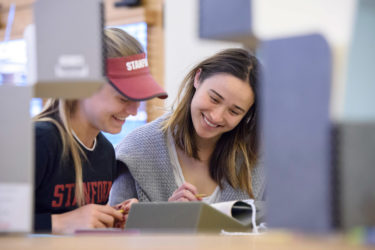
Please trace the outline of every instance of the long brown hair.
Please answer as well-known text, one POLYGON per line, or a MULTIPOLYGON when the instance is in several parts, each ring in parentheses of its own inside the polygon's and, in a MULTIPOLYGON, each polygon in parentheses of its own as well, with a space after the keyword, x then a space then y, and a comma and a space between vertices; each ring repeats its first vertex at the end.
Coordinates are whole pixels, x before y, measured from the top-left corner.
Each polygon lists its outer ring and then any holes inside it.
MULTIPOLYGON (((57 128, 61 137, 63 150, 61 158, 61 161, 65 161, 71 157, 73 161, 75 172, 75 196, 78 206, 81 206, 85 204, 82 171, 82 164, 86 159, 86 155, 73 136, 71 125, 71 119, 77 107, 79 100, 48 99, 42 111, 33 118, 34 122, 41 122, 45 121, 53 123, 57 128)), ((115 28, 106 28, 104 39, 107 58, 125 57, 130 55, 139 54, 144 52, 142 45, 134 38, 121 29, 115 28)))
POLYGON ((194 80, 196 74, 200 69, 199 83, 214 75, 222 73, 229 74, 242 80, 248 83, 254 93, 255 99, 254 103, 240 122, 234 129, 223 134, 218 141, 210 158, 209 165, 210 176, 222 187, 222 180, 226 179, 233 188, 239 188, 248 193, 250 197, 254 198, 252 187, 252 179, 251 170, 255 167, 258 157, 258 123, 257 119, 258 101, 258 62, 255 56, 248 51, 243 49, 228 49, 218 53, 195 66, 187 75, 184 79, 180 87, 176 101, 177 105, 175 109, 168 119, 164 121, 162 129, 165 133, 169 128, 176 144, 176 145, 189 156, 199 160, 197 144, 194 137, 195 132, 191 116, 191 103, 195 93, 194 80))

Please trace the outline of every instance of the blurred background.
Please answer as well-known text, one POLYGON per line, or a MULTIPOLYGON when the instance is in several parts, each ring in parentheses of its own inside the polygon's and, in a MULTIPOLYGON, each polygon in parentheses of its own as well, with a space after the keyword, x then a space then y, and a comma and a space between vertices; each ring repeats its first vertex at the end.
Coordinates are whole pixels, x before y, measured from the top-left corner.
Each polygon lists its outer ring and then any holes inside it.
MULTIPOLYGON (((186 74, 196 63, 222 49, 232 47, 245 47, 257 54, 265 70, 261 77, 265 87, 262 91, 262 124, 264 128, 264 161, 268 170, 270 183, 268 191, 270 226, 324 232, 339 228, 347 230, 359 227, 373 227, 375 223, 375 188, 373 181, 375 174, 375 160, 373 154, 375 143, 375 69, 375 0, 236 0, 232 1, 216 0, 150 0, 134 1, 104 0, 105 10, 105 25, 121 27, 140 41, 146 49, 151 72, 160 85, 164 86, 170 97, 166 101, 155 99, 142 104, 137 116, 128 118, 120 135, 106 135, 114 145, 133 129, 160 116, 173 104, 180 83, 186 74)), ((23 35, 25 27, 33 22, 32 11, 34 0, 0 0, 0 85, 25 85, 27 81, 25 67, 27 60, 23 35)), ((30 116, 35 115, 42 107, 43 99, 32 98, 30 105, 30 116)))

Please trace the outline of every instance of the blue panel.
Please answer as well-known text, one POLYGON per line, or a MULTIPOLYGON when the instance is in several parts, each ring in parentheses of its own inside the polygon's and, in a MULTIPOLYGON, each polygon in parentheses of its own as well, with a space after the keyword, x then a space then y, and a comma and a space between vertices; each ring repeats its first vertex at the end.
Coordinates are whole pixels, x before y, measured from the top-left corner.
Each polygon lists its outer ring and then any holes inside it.
POLYGON ((246 36, 251 35, 251 0, 238 0, 234 1, 222 0, 200 0, 200 7, 199 11, 200 15, 200 38, 217 39, 231 39, 238 36, 246 36))
POLYGON ((260 58, 263 64, 263 77, 261 93, 261 119, 264 138, 264 162, 267 169, 268 185, 267 201, 268 221, 270 227, 279 227, 319 232, 330 230, 331 224, 330 210, 331 206, 330 188, 330 130, 329 105, 331 82, 331 54, 327 43, 321 35, 311 35, 268 41, 264 41, 261 45, 259 51, 260 58))

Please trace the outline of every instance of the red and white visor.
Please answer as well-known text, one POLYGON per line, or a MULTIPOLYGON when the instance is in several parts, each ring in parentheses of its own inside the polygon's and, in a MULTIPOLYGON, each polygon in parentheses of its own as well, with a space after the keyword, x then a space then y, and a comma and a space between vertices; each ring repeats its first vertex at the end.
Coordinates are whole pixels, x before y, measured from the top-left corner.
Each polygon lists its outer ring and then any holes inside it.
POLYGON ((134 101, 141 101, 150 99, 156 97, 163 99, 167 98, 168 96, 164 89, 158 85, 151 75, 149 70, 148 63, 145 53, 125 57, 113 58, 107 58, 107 77, 113 87, 117 90, 127 98, 134 101))

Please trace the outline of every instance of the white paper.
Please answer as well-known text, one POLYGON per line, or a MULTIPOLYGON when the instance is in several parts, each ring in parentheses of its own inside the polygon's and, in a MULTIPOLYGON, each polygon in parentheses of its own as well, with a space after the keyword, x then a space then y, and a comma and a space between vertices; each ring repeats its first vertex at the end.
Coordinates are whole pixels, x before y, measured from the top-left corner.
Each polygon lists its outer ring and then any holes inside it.
POLYGON ((240 201, 243 202, 244 202, 250 205, 253 201, 252 199, 248 199, 246 200, 238 200, 223 202, 216 203, 210 204, 213 207, 223 213, 231 217, 232 217, 232 208, 235 203, 240 201))
POLYGON ((232 215, 231 211, 233 206, 237 201, 236 199, 235 201, 231 201, 215 203, 211 204, 210 205, 221 212, 231 217, 232 215))
MULTIPOLYGON (((242 204, 245 203, 252 209, 252 213, 250 214, 249 214, 251 221, 251 222, 253 229, 253 233, 258 233, 258 227, 256 224, 256 209, 254 204, 254 200, 250 199, 246 200, 239 200, 224 202, 217 203, 211 204, 210 205, 221 212, 231 217, 233 217, 232 210, 233 212, 233 206, 238 202, 242 204)), ((245 222, 246 224, 249 222, 245 222)))

